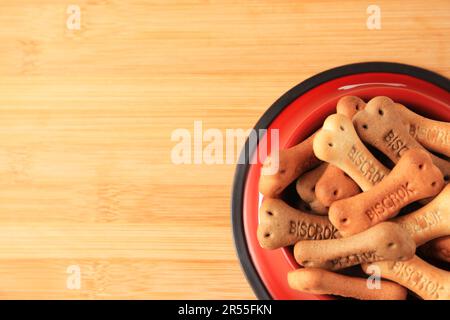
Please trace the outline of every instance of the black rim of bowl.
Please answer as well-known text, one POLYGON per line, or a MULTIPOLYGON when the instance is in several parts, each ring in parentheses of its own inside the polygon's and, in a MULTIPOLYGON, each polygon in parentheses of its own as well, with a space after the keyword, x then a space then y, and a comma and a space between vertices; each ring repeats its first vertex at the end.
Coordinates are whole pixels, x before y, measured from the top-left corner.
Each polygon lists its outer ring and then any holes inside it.
MULTIPOLYGON (((362 73, 380 72, 402 74, 409 75, 436 85, 447 91, 450 91, 450 83, 449 79, 428 70, 413 66, 398 63, 384 62, 365 62, 346 65, 327 70, 316 75, 302 82, 291 89, 284 94, 276 101, 270 107, 259 120, 254 127, 257 133, 261 129, 267 129, 274 119, 279 115, 281 111, 306 92, 319 85, 334 79, 345 76, 362 73)), ((248 171, 250 166, 249 161, 256 150, 257 144, 250 145, 248 138, 239 157, 239 164, 237 164, 232 188, 231 211, 232 226, 235 246, 239 260, 246 277, 258 299, 267 300, 272 298, 260 277, 252 261, 248 248, 245 236, 243 221, 243 208, 244 192, 248 171)))

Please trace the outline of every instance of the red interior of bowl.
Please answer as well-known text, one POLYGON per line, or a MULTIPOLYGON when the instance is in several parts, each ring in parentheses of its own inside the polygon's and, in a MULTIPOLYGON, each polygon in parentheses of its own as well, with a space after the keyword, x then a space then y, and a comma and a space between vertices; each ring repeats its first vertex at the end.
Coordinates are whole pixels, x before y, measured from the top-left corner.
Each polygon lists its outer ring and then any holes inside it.
MULTIPOLYGON (((334 113, 337 100, 344 95, 356 95, 367 101, 372 97, 381 95, 388 96, 397 102, 404 104, 412 110, 430 118, 450 122, 450 93, 428 82, 406 75, 390 73, 362 73, 355 75, 341 77, 318 86, 299 97, 282 111, 271 124, 267 130, 279 129, 280 148, 288 148, 303 140, 320 127, 327 116, 334 113)), ((256 236, 256 232, 258 224, 258 212, 261 196, 258 191, 258 186, 262 159, 257 159, 250 166, 245 186, 243 220, 246 239, 252 260, 260 277, 273 299, 333 299, 329 296, 314 295, 293 290, 287 284, 287 273, 299 267, 293 257, 291 250, 285 248, 271 251, 263 249, 259 246, 256 236)), ((266 145, 270 147, 269 140, 266 145)))

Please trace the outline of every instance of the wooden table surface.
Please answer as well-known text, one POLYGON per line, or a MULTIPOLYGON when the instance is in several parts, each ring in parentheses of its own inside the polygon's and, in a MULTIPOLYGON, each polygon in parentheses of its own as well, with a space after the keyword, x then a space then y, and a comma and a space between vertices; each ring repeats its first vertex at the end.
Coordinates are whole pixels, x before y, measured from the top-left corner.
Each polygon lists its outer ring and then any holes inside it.
POLYGON ((381 9, 381 30, 367 30, 367 1, 135 1, 86 0, 0 1, 0 6, 0 298, 136 298, 251 299, 255 297, 240 268, 234 249, 230 221, 230 195, 234 165, 175 165, 171 160, 171 133, 178 128, 193 130, 193 121, 203 121, 204 129, 250 128, 274 100, 297 83, 321 71, 348 63, 379 60, 413 64, 450 76, 450 1, 376 1, 381 9), (81 30, 71 30, 66 27, 67 8, 72 3, 81 8, 81 30), (71 276, 70 265, 80 269, 81 288, 66 285, 71 276))

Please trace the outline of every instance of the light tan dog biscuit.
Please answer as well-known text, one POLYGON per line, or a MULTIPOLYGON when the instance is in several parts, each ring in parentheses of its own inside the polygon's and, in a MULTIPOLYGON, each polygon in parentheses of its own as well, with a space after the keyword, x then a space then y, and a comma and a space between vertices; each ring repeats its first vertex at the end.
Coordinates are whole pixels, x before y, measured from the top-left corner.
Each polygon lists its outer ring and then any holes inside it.
POLYGON ((265 199, 262 204, 259 213, 259 223, 257 233, 257 237, 261 247, 268 249, 275 249, 287 246, 292 245, 301 240, 313 240, 332 239, 340 236, 336 229, 329 221, 327 217, 323 216, 312 215, 292 208, 283 201, 279 199, 265 199))
POLYGON ((328 209, 317 199, 315 191, 316 185, 317 182, 322 175, 326 168, 327 168, 328 164, 321 164, 321 165, 305 173, 299 177, 296 184, 296 188, 297 192, 302 199, 309 204, 313 212, 323 215, 328 215, 328 209))
POLYGON ((326 207, 329 207, 335 201, 353 196, 360 193, 361 191, 357 184, 347 175, 346 176, 345 172, 333 165, 329 164, 317 182, 315 186, 315 193, 317 200, 321 203, 326 207))
POLYGON ((407 288, 412 291, 420 297, 426 300, 450 300, 450 272, 439 269, 429 264, 415 255, 414 258, 407 261, 382 261, 363 265, 363 270, 367 271, 368 266, 375 266, 379 268, 382 277, 395 282, 407 288))
POLYGON ((344 115, 350 119, 352 119, 355 114, 365 108, 366 104, 362 99, 356 96, 344 96, 338 100, 336 108, 336 113, 344 115))
POLYGON ((307 268, 305 269, 299 269, 288 273, 288 283, 291 288, 300 291, 315 294, 329 294, 358 299, 363 300, 405 300, 407 295, 407 290, 401 286, 395 283, 389 281, 381 280, 380 285, 380 289, 369 289, 367 285, 367 279, 352 277, 317 268, 307 268))
MULTIPOLYGON (((406 151, 415 148, 426 149, 409 134, 406 120, 402 119, 401 115, 396 108, 393 101, 387 97, 376 97, 369 101, 365 109, 358 113, 353 117, 353 121, 355 128, 362 140, 374 146, 386 155, 395 163, 399 161, 401 157, 406 151)), ((430 153, 434 163, 442 172, 447 181, 450 176, 450 162, 440 158, 430 153)))
MULTIPOLYGON (((333 201, 354 195, 360 192, 358 185, 340 169, 335 166, 325 164, 326 170, 319 176, 315 175, 316 178, 321 181, 319 187, 315 184, 319 181, 314 181, 315 192, 314 196, 306 192, 305 197, 312 199, 307 201, 315 208, 316 198, 320 204, 316 210, 318 212, 328 212, 327 207, 329 207, 333 201)), ((336 109, 338 114, 344 115, 350 119, 359 111, 364 109, 365 105, 364 101, 358 97, 354 96, 344 96, 338 100, 336 109)))
MULTIPOLYGON (((317 159, 313 152, 312 146, 314 134, 302 142, 295 146, 288 149, 279 150, 278 159, 278 171, 274 174, 261 174, 259 184, 259 191, 265 196, 271 198, 279 197, 283 190, 291 183, 303 173, 319 165, 321 161, 317 159)), ((264 162, 263 167, 271 167, 272 156, 268 156, 264 162)))
POLYGON ((313 144, 313 149, 316 156, 322 160, 330 163, 341 169, 351 177, 359 186, 364 191, 368 190, 382 180, 390 171, 380 163, 370 152, 364 145, 359 138, 353 126, 352 121, 343 115, 337 114, 333 114, 326 119, 321 130, 316 134, 313 144))
POLYGON ((446 236, 444 237, 438 238, 431 241, 425 244, 424 246, 420 247, 420 251, 426 255, 428 257, 430 257, 438 259, 450 263, 450 236, 446 236))
POLYGON ((329 212, 330 221, 338 228, 342 235, 346 236, 358 233, 365 230, 378 223, 386 220, 396 215, 401 208, 415 201, 436 195, 441 191, 444 185, 442 174, 438 168, 434 165, 428 152, 420 149, 413 149, 407 151, 388 176, 381 182, 368 191, 349 198, 336 201, 331 206, 329 212))
MULTIPOLYGON (((354 181, 340 169, 333 165, 328 165, 327 167, 315 185, 315 193, 317 200, 326 207, 330 206, 333 201, 352 196, 360 192, 360 189, 354 181)), ((344 115, 350 119, 359 111, 364 109, 366 104, 363 100, 355 96, 343 96, 337 103, 337 113, 344 115)))
POLYGON ((443 154, 450 157, 450 123, 441 121, 432 120, 417 114, 400 104, 396 103, 395 106, 399 113, 401 114, 402 118, 406 120, 408 126, 408 130, 411 136, 414 138, 427 149, 443 154))
POLYGON ((294 248, 294 255, 297 262, 306 267, 317 267, 330 270, 336 270, 367 262, 386 260, 406 260, 411 258, 415 254, 416 245, 407 232, 397 224, 390 222, 383 222, 359 234, 346 238, 316 241, 299 241, 294 248))
POLYGON ((417 246, 421 246, 427 242, 436 238, 450 235, 450 185, 447 185, 431 202, 416 211, 392 220, 397 223, 408 232, 415 242, 417 246))

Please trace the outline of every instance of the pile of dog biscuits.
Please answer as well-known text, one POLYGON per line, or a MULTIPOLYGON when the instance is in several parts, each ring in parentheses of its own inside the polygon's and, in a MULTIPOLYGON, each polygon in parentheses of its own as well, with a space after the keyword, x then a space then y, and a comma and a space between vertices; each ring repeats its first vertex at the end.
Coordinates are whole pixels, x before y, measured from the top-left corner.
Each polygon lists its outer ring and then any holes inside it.
POLYGON ((345 96, 338 101, 335 113, 326 118, 321 129, 302 142, 290 148, 277 151, 278 171, 274 174, 264 174, 264 169, 273 164, 272 154, 265 159, 258 189, 265 196, 259 211, 258 241, 263 248, 272 250, 284 247, 292 248, 294 257, 300 267, 288 274, 287 281, 292 289, 315 294, 329 294, 359 299, 374 299, 393 300, 406 299, 408 293, 425 300, 450 300, 450 272, 439 266, 450 263, 450 187, 448 183, 450 176, 450 123, 428 119, 387 97, 374 97, 367 104, 357 96, 345 96), (356 268, 367 276, 349 275, 348 268, 356 268), (286 195, 289 188, 296 189, 296 199, 286 195), (367 281, 369 276, 382 276, 373 282, 367 281))

